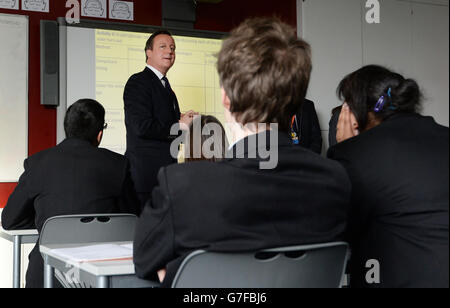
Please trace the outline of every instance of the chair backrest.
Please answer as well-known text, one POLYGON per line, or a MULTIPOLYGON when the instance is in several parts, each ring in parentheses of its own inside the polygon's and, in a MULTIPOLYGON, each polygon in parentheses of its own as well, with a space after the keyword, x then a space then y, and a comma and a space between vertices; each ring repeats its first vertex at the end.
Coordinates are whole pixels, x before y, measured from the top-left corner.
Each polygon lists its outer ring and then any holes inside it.
POLYGON ((58 216, 50 218, 45 222, 40 235, 40 245, 63 244, 90 243, 103 242, 118 242, 133 241, 137 216, 129 214, 93 214, 91 215, 78 215, 58 216))
POLYGON ((348 244, 343 242, 288 247, 264 250, 256 253, 224 253, 208 252, 200 250, 192 253, 185 258, 178 271, 172 284, 173 288, 339 288, 343 279, 348 256, 348 244))

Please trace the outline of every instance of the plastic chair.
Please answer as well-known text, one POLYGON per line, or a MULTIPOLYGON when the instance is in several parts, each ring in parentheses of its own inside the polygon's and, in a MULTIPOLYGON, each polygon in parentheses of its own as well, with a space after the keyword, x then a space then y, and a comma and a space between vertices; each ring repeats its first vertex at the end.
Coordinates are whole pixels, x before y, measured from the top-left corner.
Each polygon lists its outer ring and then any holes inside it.
MULTIPOLYGON (((90 243, 124 242, 133 241, 137 217, 130 214, 94 214, 90 215, 78 215, 58 216, 50 218, 45 222, 40 235, 39 245, 48 245, 90 243)), ((65 288, 77 288, 90 287, 68 278, 65 271, 69 269, 59 268, 55 270, 55 276, 65 288)), ((45 264, 45 260, 46 256, 43 256, 45 264)))
POLYGON ((347 243, 341 242, 288 247, 264 250, 256 253, 224 253, 208 252, 201 250, 193 252, 184 259, 172 283, 172 288, 340 288, 342 284, 349 251, 347 243))

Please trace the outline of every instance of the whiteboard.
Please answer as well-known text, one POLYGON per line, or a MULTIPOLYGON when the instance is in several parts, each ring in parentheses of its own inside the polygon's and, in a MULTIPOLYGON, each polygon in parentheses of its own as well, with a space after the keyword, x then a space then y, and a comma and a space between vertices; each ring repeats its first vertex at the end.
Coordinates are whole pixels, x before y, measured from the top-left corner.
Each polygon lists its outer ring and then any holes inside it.
POLYGON ((28 16, 0 14, 0 40, 1 44, 0 53, 0 182, 17 182, 23 170, 23 160, 27 157, 28 105, 28 16))
MULTIPOLYGON (((105 117, 108 127, 103 136, 101 147, 122 154, 126 152, 126 129, 124 117, 124 109, 123 94, 125 85, 130 76, 143 70, 146 66, 144 47, 151 33, 147 32, 136 32, 132 29, 116 30, 70 26, 60 28, 60 47, 62 63, 60 74, 64 79, 61 83, 62 101, 66 101, 67 108, 80 98, 92 98, 100 102, 105 108, 106 112, 105 117)), ((201 114, 214 115, 221 123, 226 123, 222 105, 219 78, 216 68, 216 56, 222 44, 222 39, 187 35, 173 35, 176 44, 177 54, 175 64, 167 74, 172 88, 177 96, 181 111, 195 110, 201 114)), ((64 139, 63 127, 64 113, 59 109, 58 114, 58 143, 64 139)))

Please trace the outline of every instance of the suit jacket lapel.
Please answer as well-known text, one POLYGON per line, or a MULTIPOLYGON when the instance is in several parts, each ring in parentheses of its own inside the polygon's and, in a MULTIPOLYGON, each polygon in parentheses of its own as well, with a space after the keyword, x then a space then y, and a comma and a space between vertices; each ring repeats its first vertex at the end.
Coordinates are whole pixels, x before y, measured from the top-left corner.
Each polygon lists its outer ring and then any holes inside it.
POLYGON ((180 110, 178 102, 176 96, 174 92, 165 88, 162 83, 161 81, 155 73, 147 67, 143 70, 146 72, 149 77, 149 81, 158 84, 158 86, 157 86, 162 94, 167 100, 165 101, 170 102, 170 108, 169 108, 177 120, 181 119, 180 118, 180 110))

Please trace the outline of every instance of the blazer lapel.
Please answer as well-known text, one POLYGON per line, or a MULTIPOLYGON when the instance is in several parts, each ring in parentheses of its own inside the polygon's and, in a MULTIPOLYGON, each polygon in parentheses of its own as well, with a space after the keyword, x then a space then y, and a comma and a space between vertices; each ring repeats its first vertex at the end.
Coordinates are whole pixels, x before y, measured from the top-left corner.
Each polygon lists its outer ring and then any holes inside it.
POLYGON ((160 93, 162 93, 162 96, 166 98, 165 102, 170 102, 168 105, 169 109, 177 120, 181 119, 180 118, 180 110, 178 102, 175 93, 170 89, 165 88, 161 81, 155 73, 147 67, 144 70, 147 74, 149 77, 149 81, 153 83, 156 83, 160 93))

